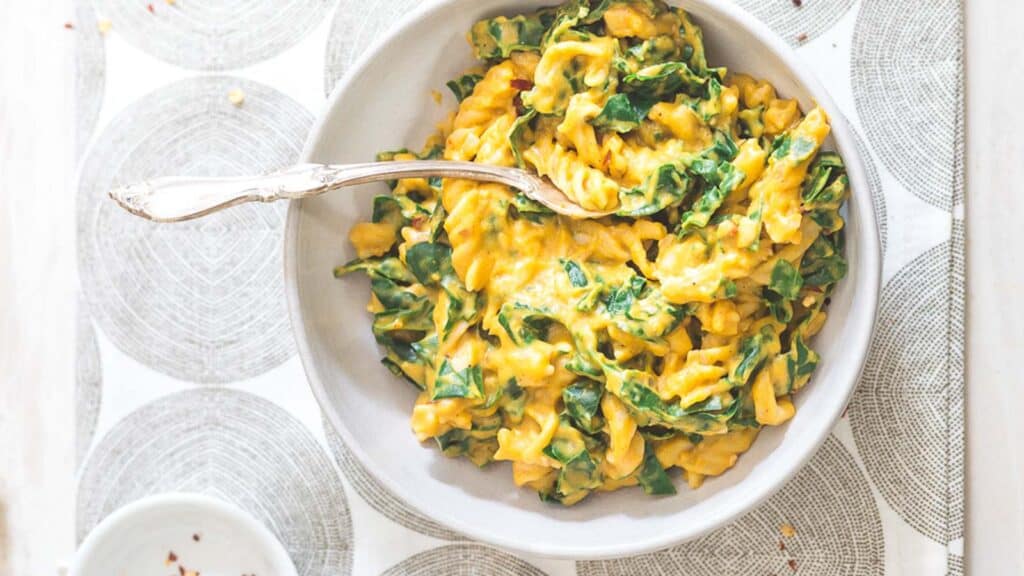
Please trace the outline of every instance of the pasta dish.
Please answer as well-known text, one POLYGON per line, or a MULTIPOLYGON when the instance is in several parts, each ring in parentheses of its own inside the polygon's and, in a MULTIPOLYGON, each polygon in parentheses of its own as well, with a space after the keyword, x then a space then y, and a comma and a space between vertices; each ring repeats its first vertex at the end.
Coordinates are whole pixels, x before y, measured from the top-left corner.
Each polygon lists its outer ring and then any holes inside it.
POLYGON ((708 64, 700 30, 683 11, 656 0, 573 0, 559 7, 476 22, 467 37, 481 66, 448 83, 460 105, 421 152, 399 151, 380 154, 381 160, 440 158, 526 168, 546 177, 583 208, 615 214, 595 220, 575 220, 557 215, 505 185, 450 179, 410 179, 392 183, 392 193, 375 198, 372 219, 349 231, 358 259, 336 269, 336 276, 361 270, 370 278, 374 334, 388 368, 420 390, 410 423, 420 441, 434 439, 444 455, 465 457, 481 467, 493 461, 510 461, 515 484, 535 489, 543 499, 573 505, 592 493, 636 485, 649 494, 673 494, 678 475, 692 488, 732 467, 764 426, 778 426, 794 416, 793 394, 807 383, 820 359, 808 343, 824 324, 831 290, 845 274, 841 209, 850 188, 841 157, 821 148, 830 131, 828 115, 818 107, 802 113, 797 101, 780 97, 770 83, 708 64))

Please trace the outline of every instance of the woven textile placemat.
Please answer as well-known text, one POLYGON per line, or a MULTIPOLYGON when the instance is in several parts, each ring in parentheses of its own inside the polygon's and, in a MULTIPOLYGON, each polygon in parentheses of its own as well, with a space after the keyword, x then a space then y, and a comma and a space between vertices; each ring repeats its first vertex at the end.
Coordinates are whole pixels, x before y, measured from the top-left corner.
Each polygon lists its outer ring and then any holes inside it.
POLYGON ((737 0, 792 44, 827 86, 858 133, 868 169, 873 194, 885 253, 879 321, 863 377, 847 412, 817 455, 786 487, 750 515, 699 540, 663 552, 611 561, 577 562, 521 557, 466 539, 412 510, 374 480, 323 421, 295 351, 284 302, 281 255, 285 205, 249 205, 186 224, 159 227, 130 216, 105 199, 110 184, 163 175, 229 175, 263 171, 294 162, 328 92, 366 47, 420 2, 413 0, 264 0, 257 2, 189 0, 74 0, 66 32, 75 36, 78 245, 77 530, 80 539, 110 512, 139 497, 172 490, 203 492, 235 503, 260 519, 281 539, 302 576, 476 574, 765 576, 772 575, 962 575, 964 519, 964 341, 963 20, 960 0, 737 0))

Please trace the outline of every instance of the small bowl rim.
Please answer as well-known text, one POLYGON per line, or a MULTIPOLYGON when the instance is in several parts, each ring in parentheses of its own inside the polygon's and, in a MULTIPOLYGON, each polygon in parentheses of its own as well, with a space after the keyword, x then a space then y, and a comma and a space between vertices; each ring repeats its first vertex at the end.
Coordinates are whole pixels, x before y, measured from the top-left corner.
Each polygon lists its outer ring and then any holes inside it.
POLYGON ((285 569, 279 576, 296 576, 296 570, 292 561, 283 545, 269 529, 249 514, 234 504, 214 497, 199 493, 171 492, 144 497, 124 505, 107 516, 91 530, 76 551, 69 575, 80 576, 81 567, 107 539, 117 536, 117 532, 123 524, 152 511, 162 509, 171 509, 185 505, 192 506, 215 512, 250 531, 255 537, 258 543, 266 552, 277 569, 285 569))
MULTIPOLYGON (((859 368, 838 384, 843 384, 824 416, 819 416, 812 427, 815 434, 775 478, 754 485, 746 497, 724 503, 717 517, 696 527, 683 526, 660 537, 600 548, 573 547, 547 542, 526 542, 504 537, 499 530, 482 533, 466 525, 456 515, 427 513, 414 504, 401 485, 378 473, 371 459, 354 439, 339 415, 331 409, 326 389, 318 374, 311 347, 306 335, 300 299, 296 253, 302 200, 291 201, 288 208, 283 247, 285 289, 290 319, 298 353, 310 387, 327 420, 362 466, 382 485, 410 507, 462 534, 505 549, 541 557, 570 560, 618 558, 656 551, 698 538, 733 521, 760 505, 777 492, 803 468, 828 438, 857 387, 867 357, 876 319, 881 285, 882 257, 873 200, 862 153, 856 145, 853 129, 828 91, 795 50, 763 22, 733 3, 710 0, 668 0, 670 4, 685 8, 695 5, 727 19, 740 30, 766 45, 783 63, 796 80, 830 116, 833 137, 842 149, 852 189, 864 191, 852 197, 857 206, 859 259, 857 273, 863 277, 857 284, 866 289, 858 295, 867 299, 861 307, 850 311, 869 314, 847 352, 859 368)), ((371 44, 336 83, 308 136, 300 157, 300 162, 310 162, 321 142, 330 136, 329 121, 341 97, 350 89, 382 48, 403 34, 421 18, 450 9, 457 0, 438 0, 422 5, 407 14, 395 27, 371 44)))

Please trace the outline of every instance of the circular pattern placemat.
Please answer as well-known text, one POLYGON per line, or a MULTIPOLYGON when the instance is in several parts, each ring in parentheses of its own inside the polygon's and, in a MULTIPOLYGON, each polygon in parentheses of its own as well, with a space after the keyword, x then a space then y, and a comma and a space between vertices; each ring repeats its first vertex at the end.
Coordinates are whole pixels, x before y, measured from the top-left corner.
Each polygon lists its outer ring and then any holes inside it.
POLYGON ((902 269, 883 289, 875 337, 859 388, 849 408, 850 423, 864 465, 888 503, 914 528, 944 545, 963 536, 963 507, 956 502, 962 497, 964 465, 964 398, 962 381, 950 375, 963 372, 963 309, 952 304, 963 302, 963 223, 957 220, 952 240, 930 249, 902 269))
POLYGON ((456 532, 424 516, 393 494, 370 473, 348 449, 338 433, 333 430, 325 417, 323 423, 327 436, 328 444, 338 466, 360 496, 375 510, 397 524, 424 535, 443 540, 458 540, 464 538, 456 532))
POLYGON ((962 157, 962 84, 963 80, 962 17, 958 0, 906 0, 899 2, 884 0, 864 0, 856 22, 851 59, 853 91, 858 111, 873 145, 894 176, 912 193, 931 205, 948 210, 959 202, 957 196, 963 192, 955 186, 958 157, 962 157))
POLYGON ((75 412, 76 460, 80 464, 90 446, 94 436, 102 400, 102 367, 95 330, 80 301, 76 324, 76 357, 75 412))
POLYGON ((133 45, 156 58, 182 67, 203 70, 225 70, 245 67, 277 55, 300 41, 327 15, 335 0, 266 0, 252 1, 230 0, 184 0, 145 2, 137 0, 95 0, 101 13, 117 26, 117 30, 133 45))
POLYGON ((119 184, 174 174, 188 176, 221 176, 250 174, 295 163, 313 118, 302 106, 271 87, 236 78, 207 76, 188 79, 158 89, 115 116, 83 161, 79 185, 78 222, 79 270, 84 294, 91 312, 109 339, 123 352, 155 370, 183 380, 207 383, 230 382, 262 374, 290 357, 294 351, 283 293, 281 242, 287 204, 248 204, 180 224, 154 224, 129 214, 110 201, 106 192, 119 184), (246 100, 241 108, 227 100, 231 90, 242 90, 246 100))
POLYGON ((380 576, 433 576, 437 575, 454 576, 546 576, 545 573, 527 562, 512 555, 490 547, 478 544, 467 543, 445 545, 410 557, 383 572, 380 576))
POLYGON ((339 5, 332 22, 325 53, 324 88, 326 94, 330 93, 337 81, 346 73, 348 69, 367 48, 384 35, 402 16, 423 3, 422 0, 339 0, 339 5))
POLYGON ((738 4, 749 11, 765 23, 775 32, 793 46, 797 46, 819 37, 835 25, 850 9, 855 4, 854 0, 796 0, 736 0, 738 4))
POLYGON ((621 560, 577 563, 579 576, 629 576, 642 574, 652 576, 744 576, 766 574, 782 574, 793 571, 810 576, 874 576, 883 574, 883 538, 881 520, 867 480, 848 451, 834 438, 829 438, 812 460, 784 488, 756 510, 736 522, 692 542, 664 551, 621 560), (788 529, 795 531, 791 536, 783 534, 788 529))

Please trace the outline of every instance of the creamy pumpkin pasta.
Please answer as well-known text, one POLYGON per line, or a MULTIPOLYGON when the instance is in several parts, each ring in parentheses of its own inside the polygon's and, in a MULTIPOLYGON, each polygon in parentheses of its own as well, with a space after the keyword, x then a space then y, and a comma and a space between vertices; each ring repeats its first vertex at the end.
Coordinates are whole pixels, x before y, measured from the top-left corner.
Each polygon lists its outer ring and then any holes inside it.
POLYGON ((523 167, 547 177, 582 207, 615 213, 599 220, 573 220, 556 215, 507 186, 462 180, 418 179, 393 182, 393 193, 375 199, 372 221, 356 225, 349 235, 359 258, 335 270, 338 275, 361 270, 371 278, 373 333, 385 352, 384 365, 420 390, 410 424, 419 440, 434 439, 446 455, 465 456, 480 467, 496 460, 511 461, 514 483, 534 489, 545 499, 573 505, 595 491, 638 485, 648 494, 674 494, 677 473, 693 488, 732 467, 764 426, 783 424, 794 415, 793 394, 806 384, 820 359, 807 343, 823 324, 829 293, 846 272, 840 211, 849 189, 841 157, 819 149, 829 133, 829 119, 821 108, 802 113, 796 101, 780 98, 770 84, 707 63, 700 30, 683 11, 652 0, 575 0, 559 7, 477 22, 468 37, 481 66, 448 84, 461 104, 422 153, 403 151, 382 154, 383 159, 439 158, 523 167))

